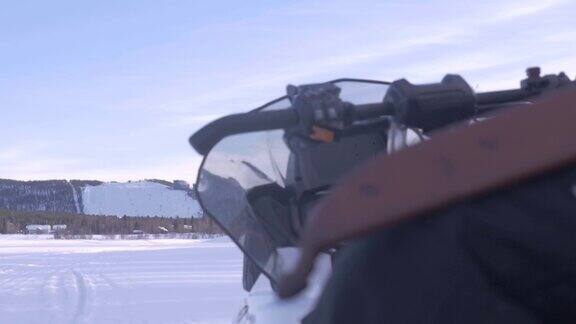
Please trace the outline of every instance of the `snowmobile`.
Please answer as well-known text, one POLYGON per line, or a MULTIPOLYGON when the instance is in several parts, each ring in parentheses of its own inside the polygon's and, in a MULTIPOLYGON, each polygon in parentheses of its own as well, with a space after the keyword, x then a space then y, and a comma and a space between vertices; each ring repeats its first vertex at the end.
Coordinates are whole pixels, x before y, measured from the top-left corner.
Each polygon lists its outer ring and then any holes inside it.
MULTIPOLYGON (((319 215, 334 192, 348 175, 358 173, 372 161, 382 156, 393 155, 417 144, 450 133, 454 125, 462 127, 483 123, 504 111, 522 110, 548 94, 576 86, 564 73, 541 76, 539 68, 529 68, 519 89, 476 93, 460 75, 446 75, 440 83, 416 85, 403 79, 392 82, 357 79, 340 79, 322 83, 287 87, 285 95, 251 111, 227 116, 210 123, 191 136, 190 143, 204 158, 199 170, 195 189, 203 210, 220 226, 244 253, 243 286, 250 293, 245 306, 238 316, 237 322, 299 322, 315 305, 330 275, 332 263, 348 239, 367 233, 370 227, 382 226, 453 201, 452 197, 419 206, 419 210, 403 211, 393 221, 358 218, 366 221, 364 225, 348 218, 335 230, 328 215, 319 215)), ((368 185, 359 189, 362 195, 382 198, 376 187, 368 185)), ((340 195, 338 207, 349 213, 344 196, 340 195)), ((446 173, 457 167, 444 160, 441 166, 446 173)), ((354 214, 364 213, 363 207, 356 204, 354 214)), ((399 181, 387 185, 393 189, 399 186, 399 181)), ((497 145, 486 140, 485 147, 497 145)))

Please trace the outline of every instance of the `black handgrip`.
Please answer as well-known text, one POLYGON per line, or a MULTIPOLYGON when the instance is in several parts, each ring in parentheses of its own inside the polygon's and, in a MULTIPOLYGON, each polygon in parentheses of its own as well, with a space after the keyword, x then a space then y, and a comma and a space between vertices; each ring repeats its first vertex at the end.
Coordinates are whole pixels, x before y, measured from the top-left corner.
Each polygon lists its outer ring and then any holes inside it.
POLYGON ((253 112, 244 113, 231 115, 223 117, 212 122, 203 127, 192 135, 189 139, 191 145, 200 155, 206 155, 212 148, 216 144, 225 137, 236 134, 259 131, 288 128, 294 126, 298 123, 298 117, 296 112, 292 109, 285 109, 281 110, 276 110, 253 112))

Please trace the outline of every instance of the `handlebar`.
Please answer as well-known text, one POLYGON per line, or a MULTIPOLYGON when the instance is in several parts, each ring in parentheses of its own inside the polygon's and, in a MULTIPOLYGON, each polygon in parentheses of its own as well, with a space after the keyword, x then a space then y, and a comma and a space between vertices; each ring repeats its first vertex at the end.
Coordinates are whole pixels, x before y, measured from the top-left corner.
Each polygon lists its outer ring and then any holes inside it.
POLYGON ((282 110, 277 110, 253 112, 242 113, 225 116, 210 123, 203 127, 192 135, 189 140, 190 143, 197 152, 202 155, 206 155, 212 147, 225 137, 231 135, 250 132, 289 128, 293 126, 297 125, 299 119, 295 110, 291 109, 284 109, 282 110))
POLYGON ((375 118, 383 116, 390 116, 394 114, 394 109, 390 106, 383 103, 375 103, 373 104, 369 104, 355 105, 354 108, 350 110, 350 114, 352 121, 357 121, 375 118))
MULTIPOLYGON (((218 119, 206 125, 192 135, 188 141, 199 154, 204 155, 208 153, 212 147, 225 137, 232 135, 251 132, 291 128, 297 125, 299 121, 298 113, 293 109, 289 108, 286 109, 265 111, 254 111, 243 113, 229 115, 218 119)), ((382 116, 391 115, 393 111, 381 103, 373 104, 354 105, 354 108, 350 110, 350 116, 352 120, 363 120, 382 116)))
POLYGON ((484 105, 503 104, 518 101, 524 100, 538 94, 538 92, 531 91, 523 89, 511 89, 513 90, 508 90, 488 92, 480 93, 476 94, 476 105, 484 105))
MULTIPOLYGON (((225 137, 232 135, 250 132, 292 128, 299 123, 299 117, 295 109, 287 108, 288 109, 265 111, 255 111, 230 115, 216 120, 206 125, 191 136, 189 142, 198 153, 205 156, 211 149, 215 145, 225 137)), ((476 103, 481 113, 481 105, 487 105, 504 104, 527 99, 536 95, 535 92, 522 89, 507 90, 481 93, 476 94, 476 103)), ((353 121, 359 121, 384 116, 390 116, 394 114, 394 107, 381 103, 372 103, 374 104, 353 105, 348 113, 353 121)))

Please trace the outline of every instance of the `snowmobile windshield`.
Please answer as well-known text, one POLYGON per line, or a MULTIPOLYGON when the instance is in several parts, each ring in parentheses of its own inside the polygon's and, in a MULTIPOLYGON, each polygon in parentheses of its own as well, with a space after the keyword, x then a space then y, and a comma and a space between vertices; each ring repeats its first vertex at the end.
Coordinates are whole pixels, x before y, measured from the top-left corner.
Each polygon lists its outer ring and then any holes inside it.
MULTIPOLYGON (((240 248, 246 256, 252 260, 274 283, 280 272, 290 261, 282 258, 293 258, 294 253, 282 253, 282 247, 290 246, 291 242, 279 237, 278 233, 271 230, 269 226, 259 218, 250 202, 249 195, 252 189, 271 184, 276 184, 278 188, 288 188, 286 177, 289 166, 290 152, 284 141, 284 130, 247 133, 226 137, 213 147, 205 157, 198 174, 197 187, 200 202, 205 212, 221 226, 240 248)), ((384 82, 346 79, 333 81, 341 90, 341 99, 356 104, 378 103, 382 101, 389 83, 384 82)), ((259 108, 252 110, 254 114, 269 110, 290 108, 290 103, 287 97, 281 97, 259 108)), ((288 217, 283 213, 279 212, 265 217, 288 217)))

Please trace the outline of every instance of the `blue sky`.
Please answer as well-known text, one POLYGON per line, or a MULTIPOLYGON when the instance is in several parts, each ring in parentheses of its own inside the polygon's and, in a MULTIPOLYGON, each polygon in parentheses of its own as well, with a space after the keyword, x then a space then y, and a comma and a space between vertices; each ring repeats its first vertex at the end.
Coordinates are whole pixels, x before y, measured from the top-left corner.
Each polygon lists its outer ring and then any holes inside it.
POLYGON ((318 82, 341 77, 353 77, 392 80, 404 77, 415 82, 439 81, 445 73, 460 73, 479 90, 515 87, 527 66, 540 65, 548 74, 564 70, 573 78, 576 74, 576 1, 550 0, 484 1, 191 1, 109 0, 105 1, 20 0, 0 2, 0 178, 23 179, 79 179, 124 180, 149 178, 193 180, 201 158, 186 143, 188 136, 206 122, 223 115, 250 109, 282 94, 286 83, 318 82))

